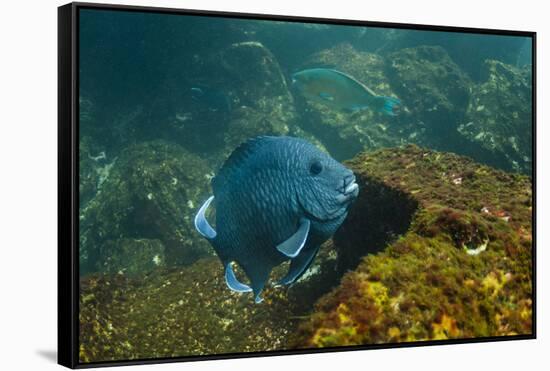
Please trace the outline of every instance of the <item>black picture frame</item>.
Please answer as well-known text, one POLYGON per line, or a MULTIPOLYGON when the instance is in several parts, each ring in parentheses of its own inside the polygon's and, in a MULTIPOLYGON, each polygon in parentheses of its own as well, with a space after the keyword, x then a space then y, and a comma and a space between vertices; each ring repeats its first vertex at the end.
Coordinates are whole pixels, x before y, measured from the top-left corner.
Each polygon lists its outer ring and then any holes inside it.
POLYGON ((103 4, 77 2, 58 7, 58 320, 58 363, 69 368, 85 368, 105 366, 147 364, 267 356, 375 349, 485 342, 536 339, 536 307, 536 106, 536 32, 454 27, 413 24, 393 23, 289 16, 211 11, 103 4), (169 358, 143 359, 87 363, 80 363, 78 337, 79 328, 78 311, 79 279, 78 236, 79 174, 78 151, 79 129, 79 101, 78 97, 79 85, 79 13, 80 9, 98 9, 129 12, 143 12, 261 20, 268 20, 341 25, 353 25, 389 28, 516 36, 528 37, 532 39, 532 121, 533 125, 532 146, 533 151, 532 172, 533 198, 532 218, 533 242, 533 321, 532 334, 466 339, 460 339, 352 346, 229 354, 214 354, 202 356, 189 356, 169 358))

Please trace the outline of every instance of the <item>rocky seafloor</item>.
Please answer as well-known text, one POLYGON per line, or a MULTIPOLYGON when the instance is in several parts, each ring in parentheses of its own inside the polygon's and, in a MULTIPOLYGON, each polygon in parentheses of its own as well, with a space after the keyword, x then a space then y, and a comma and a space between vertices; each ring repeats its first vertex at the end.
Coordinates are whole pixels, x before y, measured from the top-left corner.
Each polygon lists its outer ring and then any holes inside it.
MULTIPOLYGON (((532 330, 532 184, 529 176, 507 173, 475 162, 468 158, 409 145, 404 147, 359 154, 346 163, 356 173, 361 192, 348 218, 334 237, 324 245, 319 257, 304 278, 290 288, 271 288, 266 290, 264 303, 254 304, 250 295, 235 294, 226 288, 221 264, 215 256, 206 256, 184 267, 152 266, 147 274, 135 275, 124 270, 90 274, 80 280, 80 362, 261 351, 347 345, 530 334, 532 330)), ((282 267, 274 275, 284 273, 282 267)))

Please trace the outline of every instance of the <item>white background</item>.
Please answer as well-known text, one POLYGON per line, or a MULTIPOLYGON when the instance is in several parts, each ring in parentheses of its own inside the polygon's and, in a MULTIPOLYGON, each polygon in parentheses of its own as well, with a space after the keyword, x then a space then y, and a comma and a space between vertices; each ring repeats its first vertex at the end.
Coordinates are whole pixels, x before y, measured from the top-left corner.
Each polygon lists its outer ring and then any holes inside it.
MULTIPOLYGON (((52 0, 21 1, 10 0, 2 2, 0 13, 0 295, 0 370, 47 370, 62 367, 55 364, 56 340, 56 160, 57 156, 56 129, 57 39, 57 6, 64 2, 52 0)), ((314 1, 282 0, 239 0, 137 1, 119 3, 198 9, 382 21, 538 31, 538 37, 538 211, 538 340, 337 353, 300 356, 291 356, 130 367, 126 369, 187 370, 224 370, 228 368, 243 370, 345 369, 470 370, 534 370, 549 367, 550 359, 548 296, 549 292, 548 231, 549 204, 548 173, 544 171, 550 154, 547 143, 549 139, 547 121, 549 48, 550 26, 544 0, 531 1, 411 0, 318 0, 314 1)))

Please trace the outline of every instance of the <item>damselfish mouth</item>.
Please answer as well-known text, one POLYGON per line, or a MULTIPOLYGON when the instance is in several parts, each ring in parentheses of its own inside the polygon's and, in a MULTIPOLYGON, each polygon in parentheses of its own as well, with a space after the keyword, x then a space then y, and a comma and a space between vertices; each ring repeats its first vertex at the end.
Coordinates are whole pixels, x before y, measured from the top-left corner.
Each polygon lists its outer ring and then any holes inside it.
POLYGON ((348 195, 356 192, 358 189, 359 188, 357 183, 354 181, 353 181, 345 188, 344 193, 346 195, 348 195))
POLYGON ((337 196, 337 201, 341 203, 345 203, 354 198, 358 195, 359 186, 358 185, 355 181, 350 182, 344 189, 342 193, 337 196))

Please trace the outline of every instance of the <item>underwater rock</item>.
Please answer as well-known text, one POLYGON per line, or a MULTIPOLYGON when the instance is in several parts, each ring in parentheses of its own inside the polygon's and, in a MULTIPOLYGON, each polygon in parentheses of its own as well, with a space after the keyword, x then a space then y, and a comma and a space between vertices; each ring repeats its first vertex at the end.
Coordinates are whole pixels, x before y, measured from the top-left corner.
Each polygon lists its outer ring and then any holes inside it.
POLYGON ((386 73, 390 81, 391 86, 400 98, 405 112, 401 115, 403 119, 425 127, 424 142, 416 140, 415 143, 437 148, 448 150, 445 146, 453 141, 452 137, 455 133, 457 125, 462 122, 469 100, 472 83, 466 74, 456 65, 443 48, 435 46, 421 46, 414 48, 402 49, 386 56, 386 73))
POLYGON ((318 148, 325 152, 329 153, 328 149, 325 146, 317 137, 310 132, 305 130, 301 127, 297 125, 294 125, 289 128, 289 136, 298 137, 304 139, 313 144, 318 148))
POLYGON ((301 69, 311 68, 317 65, 334 67, 332 68, 346 73, 354 77, 379 95, 392 95, 392 91, 384 70, 384 59, 380 56, 376 54, 356 50, 353 46, 347 43, 342 43, 331 48, 320 51, 310 56, 302 64, 301 69))
MULTIPOLYGON (((525 52, 525 43, 530 39, 523 37, 499 35, 470 34, 451 32, 438 32, 419 30, 393 29, 384 29, 372 37, 369 33, 365 33, 364 38, 355 44, 362 49, 372 50, 372 46, 376 47, 376 52, 384 56, 396 51, 406 48, 413 48, 425 46, 442 47, 447 51, 454 62, 476 82, 483 77, 479 67, 487 59, 496 59, 509 64, 521 63, 520 54, 530 52, 530 48, 525 52)), ((530 55, 523 61, 530 59, 530 55)))
POLYGON ((243 104, 260 108, 264 105, 271 103, 261 99, 262 97, 275 96, 286 96, 289 100, 290 97, 284 75, 274 55, 260 42, 248 41, 233 44, 221 52, 220 59, 220 66, 225 79, 232 81, 238 81, 242 87, 240 94, 240 102, 243 104))
POLYGON ((408 228, 401 228, 402 235, 387 239, 385 245, 380 246, 381 239, 371 241, 368 218, 352 211, 334 240, 334 247, 339 256, 351 248, 343 243, 350 240, 357 244, 354 248, 374 252, 356 260, 357 268, 345 275, 338 287, 318 301, 311 317, 303 322, 290 344, 297 347, 317 347, 427 340, 529 334, 532 330, 532 183, 529 177, 504 172, 476 163, 465 157, 408 146, 401 149, 388 149, 362 154, 347 163, 357 176, 362 191, 367 184, 380 193, 393 192, 402 199, 402 204, 375 205, 376 197, 369 197, 369 192, 360 192, 354 208, 378 207, 378 219, 400 226, 403 222, 402 217, 408 213, 411 217, 408 228))
POLYGON ((361 184, 362 201, 352 207, 346 221, 333 237, 335 250, 338 257, 336 269, 339 278, 348 271, 356 268, 363 256, 381 251, 389 244, 393 242, 401 235, 408 231, 413 217, 418 209, 418 201, 409 194, 398 189, 389 186, 375 178, 368 178, 361 184), (394 212, 388 212, 388 210, 398 210, 398 219, 394 212))
MULTIPOLYGON (((140 141, 144 141, 148 134, 150 139, 156 137, 150 133, 159 130, 158 125, 151 125, 149 118, 142 105, 137 105, 130 107, 120 106, 117 110, 112 112, 107 110, 105 106, 101 106, 84 95, 79 95, 79 126, 80 148, 81 151, 87 152, 84 157, 80 157, 81 163, 93 163, 89 160, 96 162, 98 166, 102 167, 113 158, 117 156, 121 149, 128 145, 140 141), (85 142, 84 146, 81 142, 85 142)), ((83 165, 87 168, 87 164, 83 165)))
POLYGON ((459 133, 472 142, 472 146, 479 146, 492 154, 494 165, 504 169, 530 174, 532 170, 532 103, 531 70, 526 68, 521 69, 493 60, 487 60, 484 65, 484 81, 473 88, 472 95, 463 123, 458 128, 459 133))
MULTIPOLYGON (((291 287, 267 287, 263 293, 264 301, 256 305, 248 295, 227 290, 222 265, 217 257, 203 258, 188 266, 176 268, 159 267, 136 274, 121 271, 115 274, 92 274, 80 279, 80 349, 79 358, 81 362, 201 355, 278 350, 288 349, 290 336, 297 331, 298 324, 307 316, 317 298, 328 291, 336 281, 335 273, 336 255, 329 240, 321 249, 311 268, 291 287)), ((288 263, 274 269, 272 276, 274 281, 283 277, 287 273, 288 263)), ((241 281, 245 279, 244 272, 237 267, 236 274, 241 281)), ((155 240, 145 240, 147 244, 157 244, 155 240)))
MULTIPOLYGON (((197 55, 197 63, 200 67, 193 79, 178 83, 182 78, 167 82, 166 90, 171 93, 161 95, 171 97, 155 103, 158 112, 168 112, 165 116, 159 119, 161 132, 166 140, 175 141, 188 149, 205 157, 213 166, 219 166, 232 150, 247 139, 261 135, 287 135, 296 117, 293 98, 289 91, 284 74, 275 56, 261 43, 254 41, 246 41, 231 44, 213 53, 205 55, 197 55), (228 109, 210 109, 208 103, 194 98, 190 89, 203 86, 228 100, 228 109)), ((179 74, 188 76, 189 71, 180 71, 179 74)))
POLYGON ((90 137, 86 136, 80 137, 79 146, 79 201, 81 206, 85 206, 87 202, 95 196, 98 190, 100 180, 101 168, 101 162, 106 156, 104 151, 99 152, 95 152, 97 149, 90 137))
POLYGON ((114 360, 203 355, 274 350, 286 348, 288 335, 294 331, 299 318, 292 316, 291 307, 282 289, 269 289, 265 291, 265 298, 263 304, 254 304, 247 295, 227 291, 222 266, 217 258, 204 258, 187 267, 168 270, 158 270, 139 279, 122 274, 110 275, 93 275, 80 280, 80 349, 79 358, 81 362, 114 360))
MULTIPOLYGON (((303 129, 312 133, 326 146, 334 157, 339 160, 351 158, 359 152, 368 149, 400 145, 403 137, 407 137, 412 128, 400 120, 399 116, 394 117, 367 109, 352 113, 335 110, 315 102, 307 101, 295 92, 296 102, 298 110, 301 114, 301 119, 297 122, 303 129)), ((385 74, 385 60, 377 54, 356 51, 350 44, 344 43, 311 55, 302 65, 300 69, 318 66, 327 66, 350 75, 374 91, 377 95, 396 96, 389 84, 389 81, 385 74)))
POLYGON ((135 239, 124 238, 116 240, 109 240, 105 242, 104 250, 112 254, 100 256, 100 260, 98 264, 103 272, 110 273, 117 273, 129 275, 140 275, 166 265, 165 256, 165 250, 164 246, 160 240, 152 239, 135 239))
MULTIPOLYGON (((148 239, 159 240, 164 247, 164 258, 169 265, 189 264, 198 258, 211 253, 208 244, 202 240, 193 228, 193 217, 197 207, 207 197, 209 173, 204 161, 175 144, 162 141, 154 141, 131 146, 122 151, 118 157, 104 167, 100 189, 95 197, 80 209, 80 240, 81 272, 112 271, 105 263, 109 258, 121 253, 120 248, 139 245, 120 243, 121 239, 148 239)), ((126 267, 143 265, 140 261, 126 261, 126 267)), ((117 261, 117 269, 123 269, 125 264, 121 261, 117 261)), ((148 244, 157 246, 152 251, 162 250, 156 244, 148 244)), ((137 258, 142 259, 138 253, 137 258)))
MULTIPOLYGON (((308 316, 313 309, 316 301, 321 297, 329 292, 339 284, 342 275, 339 252, 334 247, 333 239, 329 239, 321 247, 315 259, 305 273, 292 285, 287 290, 286 294, 289 302, 292 303, 294 316, 308 316)), ((286 272, 286 267, 280 270, 286 272)))
POLYGON ((221 52, 220 61, 222 84, 233 89, 237 84, 240 88, 233 93, 235 109, 228 125, 228 130, 225 134, 225 146, 227 154, 246 139, 260 135, 285 135, 296 118, 293 99, 290 93, 283 73, 278 62, 272 53, 262 43, 249 41, 234 44, 221 52))
POLYGON ((79 202, 81 208, 85 207, 88 202, 95 196, 101 187, 104 177, 106 167, 111 159, 110 158, 111 150, 107 147, 108 141, 102 140, 108 136, 104 127, 98 123, 97 111, 94 102, 82 95, 79 98, 79 146, 78 150, 79 158, 79 202))
MULTIPOLYGON (((263 293, 264 301, 256 305, 248 295, 227 290, 222 265, 217 257, 203 258, 188 266, 176 268, 167 268, 161 264, 154 268, 133 265, 136 271, 112 269, 113 274, 96 273, 80 278, 80 358, 81 362, 217 354, 288 349, 290 336, 297 331, 297 326, 307 315, 318 298, 329 291, 337 282, 335 266, 337 257, 330 240, 324 244, 310 269, 291 287, 267 287, 263 293)), ((125 239, 117 242, 130 245, 140 243, 144 247, 161 247, 159 240, 135 240, 125 239)), ((274 269, 272 276, 273 282, 287 274, 288 263, 274 269)), ((244 272, 237 267, 236 276, 245 281, 244 272)), ((122 258, 124 254, 119 253, 117 257, 122 258)), ((148 263, 145 258, 139 262, 148 263)))

